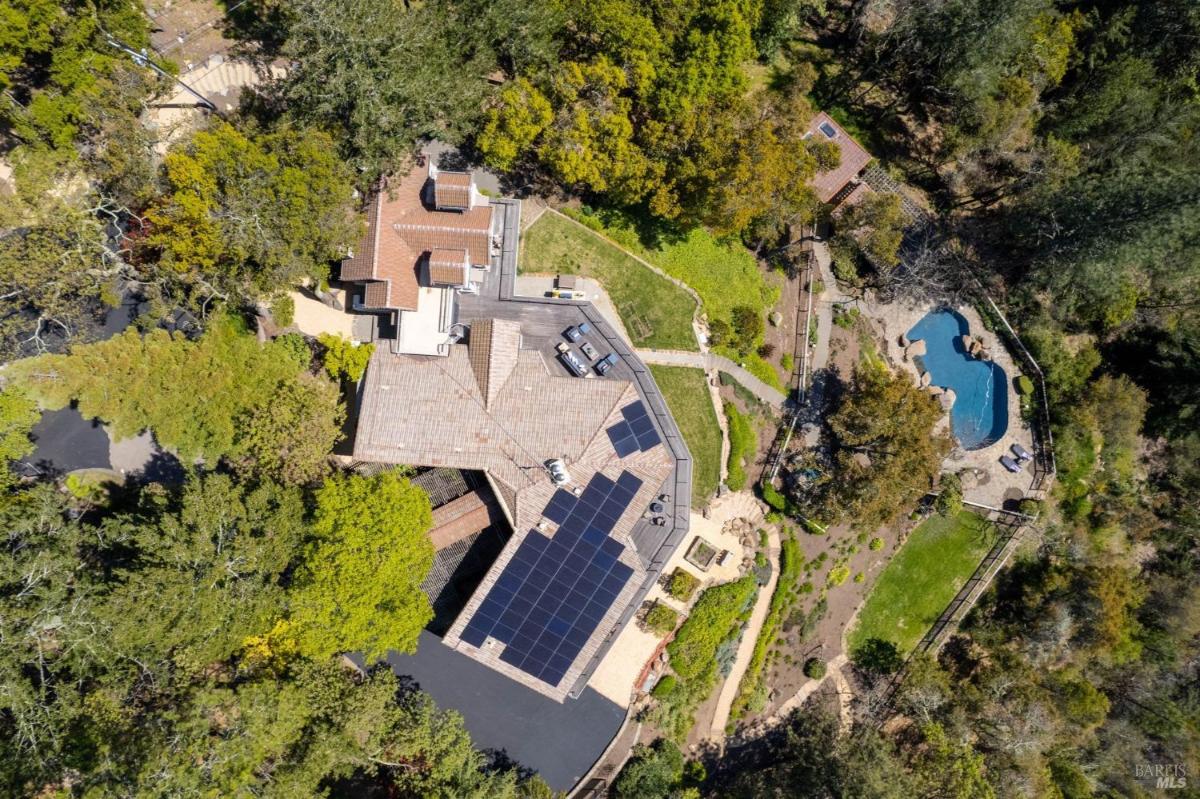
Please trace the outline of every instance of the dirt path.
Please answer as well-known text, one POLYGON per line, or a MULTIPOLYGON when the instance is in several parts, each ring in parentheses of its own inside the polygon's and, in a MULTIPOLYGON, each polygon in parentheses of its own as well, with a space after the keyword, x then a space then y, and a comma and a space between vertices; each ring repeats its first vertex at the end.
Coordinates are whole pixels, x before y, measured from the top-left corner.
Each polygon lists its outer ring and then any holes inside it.
POLYGON ((749 620, 742 636, 734 663, 722 686, 710 728, 710 735, 715 741, 724 742, 725 730, 735 698, 751 659, 760 633, 767 616, 772 597, 778 581, 780 546, 778 530, 775 526, 767 527, 768 543, 768 556, 772 569, 768 583, 760 589, 749 620))

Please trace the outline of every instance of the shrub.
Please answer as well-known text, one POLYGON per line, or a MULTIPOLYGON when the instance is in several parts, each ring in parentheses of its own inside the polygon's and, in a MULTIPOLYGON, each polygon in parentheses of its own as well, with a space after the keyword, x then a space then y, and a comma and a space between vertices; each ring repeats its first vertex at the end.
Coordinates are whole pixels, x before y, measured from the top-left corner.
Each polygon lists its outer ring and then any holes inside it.
POLYGON ((656 602, 646 613, 644 621, 645 628, 661 637, 673 632, 678 621, 679 615, 674 609, 656 602))
POLYGON ((776 349, 775 345, 770 343, 763 343, 758 347, 756 351, 759 356, 763 358, 769 358, 775 353, 776 349))
POLYGON ((868 544, 868 548, 872 551, 878 551, 882 549, 884 542, 882 538, 878 537, 873 537, 868 544))
POLYGON ((854 575, 853 582, 856 583, 863 583, 865 579, 865 573, 859 572, 854 575))
POLYGON ((339 335, 323 333, 317 339, 326 348, 323 361, 325 367, 330 376, 336 379, 340 376, 352 382, 358 382, 364 374, 374 350, 374 344, 363 344, 359 345, 339 335))
POLYGON ((714 669, 717 652, 723 642, 736 634, 740 619, 751 603, 758 587, 753 576, 746 576, 736 581, 716 586, 703 592, 674 639, 667 647, 673 670, 685 681, 702 676, 714 669))
POLYGON ((682 602, 686 602, 690 600, 694 592, 700 583, 699 579, 681 567, 677 567, 672 573, 666 586, 666 592, 672 597, 682 602))
POLYGON ((613 784, 612 795, 618 799, 655 799, 674 795, 683 778, 684 757, 677 745, 664 739, 659 739, 650 746, 640 745, 635 747, 629 760, 622 769, 613 784))
POLYGON ((293 298, 288 294, 279 294, 274 297, 270 304, 269 311, 271 316, 277 325, 281 327, 289 327, 294 321, 295 304, 293 298))
POLYGON ((1020 375, 1015 378, 1016 389, 1017 393, 1023 397, 1032 395, 1034 392, 1034 385, 1031 379, 1025 375, 1020 375))
POLYGON ((808 678, 817 680, 821 679, 826 675, 827 669, 825 662, 818 658, 812 657, 805 662, 803 668, 803 672, 808 678))
POLYGON ((761 485, 761 491, 763 500, 772 508, 777 511, 784 512, 787 507, 787 499, 769 482, 764 480, 761 485))
POLYGON ((730 343, 732 338, 732 328, 728 323, 720 319, 713 319, 709 321, 709 343, 713 346, 721 346, 730 343))
POLYGON ((300 368, 307 370, 311 364, 312 352, 304 336, 297 333, 287 333, 274 338, 272 345, 292 361, 300 368))
POLYGON ((745 464, 753 459, 757 447, 753 428, 750 417, 740 412, 733 403, 725 402, 724 411, 727 418, 730 446, 727 468, 727 484, 733 490, 741 490, 746 484, 745 464))
POLYGON ((789 353, 785 353, 781 355, 780 363, 784 371, 791 373, 794 369, 794 363, 793 356, 789 353))
POLYGON ((1043 506, 1041 501, 1031 498, 1025 498, 1020 501, 1019 506, 1019 511, 1035 518, 1041 514, 1043 506))
POLYGON ((848 567, 844 565, 840 565, 833 568, 830 572, 827 578, 827 584, 832 587, 843 584, 850 575, 850 571, 848 567))
POLYGON ((673 693, 677 685, 677 681, 676 677, 670 674, 664 674, 657 682, 652 689, 651 694, 655 699, 661 699, 668 696, 673 693))
POLYGON ((762 315, 756 308, 748 306, 736 306, 731 309, 732 335, 740 351, 746 352, 752 350, 761 339, 764 331, 764 324, 762 315))
POLYGON ((940 492, 935 503, 935 507, 938 513, 944 517, 950 517, 957 516, 963 509, 963 497, 961 479, 957 474, 946 474, 941 477, 939 488, 940 492))

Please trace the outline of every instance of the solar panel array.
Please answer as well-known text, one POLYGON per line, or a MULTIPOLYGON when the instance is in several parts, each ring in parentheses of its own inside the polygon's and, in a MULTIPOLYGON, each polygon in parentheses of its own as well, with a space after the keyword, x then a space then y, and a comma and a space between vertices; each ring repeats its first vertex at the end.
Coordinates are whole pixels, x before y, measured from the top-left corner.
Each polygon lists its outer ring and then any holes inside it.
POLYGON ((618 456, 623 458, 639 450, 645 452, 661 442, 643 403, 639 400, 622 409, 623 420, 607 428, 607 433, 618 456))
POLYGON ((618 559, 625 547, 610 534, 642 485, 642 480, 630 472, 623 472, 615 482, 602 474, 595 475, 578 498, 561 488, 553 495, 542 515, 560 526, 551 539, 532 529, 463 630, 461 640, 478 647, 490 636, 507 645, 499 659, 553 686, 559 683, 634 572, 618 559))

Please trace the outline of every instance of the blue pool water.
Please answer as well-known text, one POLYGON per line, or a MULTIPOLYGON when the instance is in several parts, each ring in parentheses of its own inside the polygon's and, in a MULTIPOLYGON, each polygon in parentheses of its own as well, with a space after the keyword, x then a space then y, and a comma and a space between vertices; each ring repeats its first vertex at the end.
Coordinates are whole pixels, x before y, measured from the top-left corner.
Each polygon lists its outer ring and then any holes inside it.
POLYGON ((925 340, 927 353, 914 359, 918 365, 930 373, 933 385, 952 389, 957 395, 951 411, 951 428, 961 446, 968 450, 980 449, 999 440, 1006 431, 1008 419, 1008 394, 1007 377, 1003 369, 991 362, 982 361, 969 355, 960 337, 969 334, 969 324, 963 316, 950 309, 937 309, 926 315, 906 335, 910 341, 925 340))

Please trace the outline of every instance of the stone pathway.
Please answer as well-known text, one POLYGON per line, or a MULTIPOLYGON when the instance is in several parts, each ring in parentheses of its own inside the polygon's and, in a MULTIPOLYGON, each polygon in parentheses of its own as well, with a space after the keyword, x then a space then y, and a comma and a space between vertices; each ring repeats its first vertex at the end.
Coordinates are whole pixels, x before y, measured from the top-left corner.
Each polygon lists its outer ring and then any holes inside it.
POLYGON ((745 369, 728 358, 712 353, 707 353, 672 350, 638 349, 637 354, 647 363, 663 365, 692 367, 707 370, 717 370, 729 373, 759 399, 777 409, 782 408, 787 398, 783 393, 761 380, 745 369))

